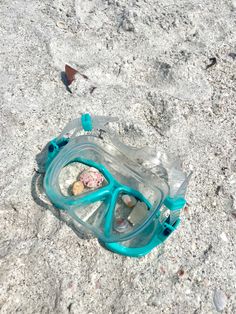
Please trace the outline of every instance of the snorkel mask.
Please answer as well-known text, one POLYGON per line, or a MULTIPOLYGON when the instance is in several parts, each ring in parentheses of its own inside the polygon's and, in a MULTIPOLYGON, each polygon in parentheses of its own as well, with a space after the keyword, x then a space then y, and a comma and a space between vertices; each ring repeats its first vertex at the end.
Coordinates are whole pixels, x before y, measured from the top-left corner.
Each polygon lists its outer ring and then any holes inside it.
POLYGON ((148 158, 144 158, 145 152, 141 149, 135 149, 122 144, 108 129, 106 124, 117 121, 117 118, 94 116, 83 114, 81 118, 71 121, 64 129, 60 135, 49 143, 46 164, 46 171, 44 179, 44 188, 47 196, 54 206, 68 214, 76 224, 82 226, 98 238, 101 244, 110 250, 123 255, 136 257, 145 255, 166 240, 178 226, 180 222, 179 215, 186 202, 184 197, 190 176, 186 177, 181 170, 171 167, 167 169, 160 163, 154 167, 147 166, 148 158), (99 129, 105 131, 102 136, 97 134, 99 129), (76 135, 80 133, 84 131, 84 135, 76 135))

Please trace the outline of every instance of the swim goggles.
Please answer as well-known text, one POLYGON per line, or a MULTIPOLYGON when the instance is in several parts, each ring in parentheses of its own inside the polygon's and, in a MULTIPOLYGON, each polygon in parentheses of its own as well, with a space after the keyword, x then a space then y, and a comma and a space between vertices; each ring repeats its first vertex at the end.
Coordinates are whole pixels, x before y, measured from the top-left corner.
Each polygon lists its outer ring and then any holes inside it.
POLYGON ((81 117, 70 122, 58 137, 49 142, 47 151, 46 170, 44 180, 44 188, 48 198, 54 206, 68 214, 77 228, 83 227, 97 237, 101 244, 111 251, 127 256, 139 257, 149 253, 152 249, 161 244, 170 236, 180 223, 179 215, 186 202, 184 196, 189 178, 179 171, 182 176, 175 194, 171 193, 170 178, 166 169, 162 166, 157 166, 159 172, 155 173, 145 166, 148 156, 145 150, 133 148, 125 145, 108 129, 107 125, 116 122, 117 118, 94 116, 84 113, 81 117), (103 130, 102 137, 98 130, 103 130))

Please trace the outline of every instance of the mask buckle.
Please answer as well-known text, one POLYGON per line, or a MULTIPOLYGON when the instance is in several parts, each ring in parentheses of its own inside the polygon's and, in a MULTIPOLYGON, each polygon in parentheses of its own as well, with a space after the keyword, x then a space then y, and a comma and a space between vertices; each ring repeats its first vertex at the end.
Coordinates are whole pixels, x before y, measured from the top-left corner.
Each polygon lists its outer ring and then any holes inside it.
POLYGON ((63 137, 59 139, 55 138, 49 142, 47 157, 46 162, 46 169, 47 169, 52 160, 57 156, 59 152, 69 141, 69 139, 64 137, 63 137))

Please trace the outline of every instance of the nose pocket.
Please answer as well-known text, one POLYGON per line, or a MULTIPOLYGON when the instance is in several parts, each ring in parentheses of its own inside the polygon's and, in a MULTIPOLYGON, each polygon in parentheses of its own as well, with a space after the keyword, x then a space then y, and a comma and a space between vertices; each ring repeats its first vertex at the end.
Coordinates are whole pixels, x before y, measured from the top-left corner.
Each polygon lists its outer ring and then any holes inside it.
POLYGON ((128 191, 124 191, 119 193, 116 204, 114 212, 113 221, 113 232, 116 233, 126 234, 134 230, 144 222, 148 218, 149 212, 149 207, 148 205, 138 192, 134 193, 129 193, 128 191))

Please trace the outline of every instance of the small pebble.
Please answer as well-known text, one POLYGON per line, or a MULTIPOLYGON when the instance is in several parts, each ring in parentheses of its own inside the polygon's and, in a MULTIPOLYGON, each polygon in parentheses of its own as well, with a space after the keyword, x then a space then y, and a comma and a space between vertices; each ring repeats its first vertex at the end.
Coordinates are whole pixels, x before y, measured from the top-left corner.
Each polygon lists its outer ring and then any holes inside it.
POLYGON ((225 233, 223 231, 220 236, 221 238, 224 242, 228 242, 228 239, 225 233))
POLYGON ((95 168, 92 167, 82 172, 79 177, 80 181, 82 181, 85 186, 89 188, 96 188, 101 186, 104 180, 104 176, 95 168))
POLYGON ((185 274, 184 270, 181 268, 180 268, 177 273, 178 276, 181 277, 185 274))
POLYGON ((225 294, 222 290, 216 289, 214 293, 213 300, 215 306, 217 311, 219 312, 223 311, 225 307, 227 302, 227 298, 225 294))
POLYGON ((132 22, 127 18, 126 17, 123 21, 122 26, 122 28, 126 31, 130 32, 134 32, 134 26, 132 22))
MULTIPOLYGON (((230 53, 229 52, 229 56, 234 60, 236 60, 236 53, 232 53, 234 52, 230 53)), ((236 5, 236 1, 235 4, 236 5)), ((235 7, 236 7, 236 6, 235 6, 235 7)))
POLYGON ((236 0, 232 0, 232 5, 233 9, 236 9, 236 0))
POLYGON ((79 195, 83 192, 84 188, 84 186, 83 182, 79 181, 78 181, 74 182, 74 183, 72 187, 72 193, 74 196, 78 196, 79 195))
POLYGON ((126 194, 122 196, 122 200, 127 207, 132 208, 136 205, 137 201, 135 197, 134 197, 126 194))

